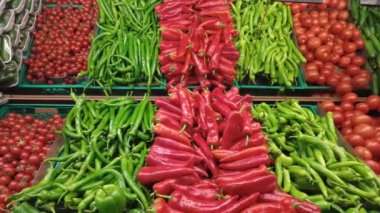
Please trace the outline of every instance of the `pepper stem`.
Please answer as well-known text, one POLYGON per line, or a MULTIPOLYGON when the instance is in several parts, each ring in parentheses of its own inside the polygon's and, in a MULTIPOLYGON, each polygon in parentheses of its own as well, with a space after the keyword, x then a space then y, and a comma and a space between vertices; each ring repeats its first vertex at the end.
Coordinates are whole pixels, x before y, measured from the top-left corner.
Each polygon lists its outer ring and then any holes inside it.
POLYGON ((246 138, 245 145, 247 148, 249 141, 249 135, 247 133, 246 138))
POLYGON ((173 196, 166 195, 156 194, 156 196, 162 198, 170 200, 172 197, 173 196))
POLYGON ((178 134, 180 135, 181 134, 185 131, 188 126, 186 123, 184 126, 183 124, 183 127, 178 134))

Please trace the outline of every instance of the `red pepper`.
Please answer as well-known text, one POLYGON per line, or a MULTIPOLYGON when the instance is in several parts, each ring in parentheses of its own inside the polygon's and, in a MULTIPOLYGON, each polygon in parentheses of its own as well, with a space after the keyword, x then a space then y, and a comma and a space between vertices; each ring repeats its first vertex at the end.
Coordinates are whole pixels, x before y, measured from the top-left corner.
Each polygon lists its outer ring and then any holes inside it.
POLYGON ((284 199, 290 200, 292 204, 292 206, 295 206, 296 212, 309 213, 317 213, 321 212, 320 208, 316 205, 308 202, 297 199, 283 192, 276 190, 272 193, 266 193, 262 194, 258 197, 260 202, 271 203, 284 203, 284 199))
POLYGON ((182 113, 180 108, 170 103, 168 99, 160 97, 158 97, 157 99, 156 97, 155 104, 156 106, 162 109, 164 109, 168 111, 172 112, 176 114, 181 115, 182 113))
POLYGON ((242 133, 248 137, 253 133, 252 126, 252 121, 253 119, 250 113, 250 110, 251 106, 249 105, 244 104, 243 107, 242 116, 243 118, 243 122, 242 127, 243 125, 242 133))
POLYGON ((161 67, 161 71, 166 75, 173 74, 177 75, 181 73, 179 72, 183 69, 183 65, 179 63, 175 62, 170 62, 161 67))
POLYGON ((147 165, 152 166, 169 166, 188 167, 192 167, 195 162, 195 158, 193 157, 191 157, 187 160, 186 161, 182 160, 178 160, 174 158, 167 157, 167 156, 161 153, 157 153, 152 151, 153 152, 149 152, 146 159, 147 165))
POLYGON ((217 189, 213 188, 203 188, 203 189, 196 187, 190 186, 186 186, 174 184, 173 187, 175 190, 181 193, 185 194, 194 198, 204 199, 209 200, 215 200, 218 193, 217 189))
POLYGON ((181 129, 180 123, 172 118, 170 117, 165 114, 158 114, 160 115, 156 115, 154 119, 155 124, 160 123, 164 125, 173 129, 181 129))
POLYGON ((174 9, 180 6, 188 6, 193 5, 198 1, 196 0, 180 0, 182 1, 177 1, 165 2, 156 6, 155 9, 156 13, 160 14, 158 13, 167 12, 164 10, 170 11, 168 10, 174 9))
MULTIPOLYGON (((171 28, 180 30, 184 32, 186 32, 188 29, 188 25, 189 25, 193 22, 190 22, 186 20, 182 20, 178 21, 179 20, 172 21, 172 20, 170 21, 160 22, 160 27, 163 28, 167 28, 171 27, 171 28)), ((179 46, 178 44, 177 48, 179 46)), ((160 50, 162 50, 161 48, 160 50)))
POLYGON ((266 166, 262 164, 258 167, 250 170, 243 171, 239 171, 234 173, 225 173, 216 179, 216 182, 219 184, 223 184, 223 183, 227 184, 230 182, 236 182, 254 179, 260 177, 270 174, 266 166))
POLYGON ((182 33, 180 30, 170 28, 167 28, 163 29, 163 30, 161 34, 163 40, 175 41, 179 41, 180 39, 180 37, 182 33))
POLYGON ((177 41, 171 41, 161 40, 160 43, 160 49, 161 51, 164 50, 178 47, 179 46, 179 42, 177 41))
POLYGON ((201 88, 206 88, 210 86, 211 86, 211 84, 209 80, 205 77, 201 75, 198 75, 197 73, 197 79, 199 83, 201 88))
POLYGON ((185 57, 185 62, 183 63, 185 63, 182 70, 181 69, 181 74, 186 75, 190 74, 189 73, 189 69, 191 61, 191 55, 190 51, 186 51, 185 55, 184 59, 185 57))
POLYGON ((217 145, 217 147, 220 143, 219 142, 219 135, 218 126, 215 114, 214 112, 209 105, 206 105, 205 108, 206 116, 205 121, 206 119, 206 125, 208 133, 207 134, 207 143, 210 145, 217 145))
POLYGON ((180 36, 179 49, 178 53, 178 57, 180 57, 184 56, 186 52, 189 47, 190 44, 191 46, 190 40, 188 34, 184 33, 183 32, 180 36))
POLYGON ((235 182, 235 181, 227 183, 222 183, 218 185, 224 190, 222 191, 231 195, 247 195, 253 193, 259 192, 260 193, 265 193, 270 192, 276 189, 277 185, 277 179, 275 175, 269 174, 270 175, 261 176, 254 179, 250 179, 242 181, 235 182))
POLYGON ((187 7, 183 5, 173 8, 167 9, 159 13, 158 14, 159 17, 161 21, 170 19, 184 13, 185 12, 187 7))
POLYGON ((237 104, 238 105, 245 103, 249 104, 253 102, 253 100, 252 96, 248 95, 246 95, 238 101, 237 104))
POLYGON ((171 194, 174 190, 173 184, 188 185, 192 185, 200 181, 199 177, 188 175, 190 176, 184 176, 179 178, 173 179, 167 179, 159 182, 153 185, 153 188, 156 193, 162 195, 166 195, 171 194))
POLYGON ((219 133, 223 133, 225 129, 227 122, 227 120, 223 120, 219 122, 218 125, 218 131, 219 133))
POLYGON ((221 88, 215 88, 212 93, 213 98, 218 100, 223 103, 223 104, 227 106, 232 110, 236 110, 238 109, 238 105, 237 105, 228 99, 224 93, 223 89, 221 88))
POLYGON ((156 166, 152 167, 148 166, 144 166, 138 173, 137 178, 140 183, 144 185, 148 185, 153 183, 172 178, 177 178, 182 177, 188 175, 193 175, 198 177, 198 176, 195 169, 183 167, 161 166, 156 166))
POLYGON ((197 152, 199 156, 202 156, 208 168, 211 172, 214 177, 218 176, 219 170, 218 172, 218 168, 215 163, 213 159, 211 158, 207 158, 203 152, 199 149, 196 149, 196 153, 197 152))
POLYGON ((228 3, 228 1, 226 0, 218 0, 212 1, 206 0, 202 0, 198 2, 195 6, 195 8, 200 9, 205 9, 207 7, 211 7, 211 8, 216 6, 227 5, 228 3))
POLYGON ((169 117, 175 121, 178 122, 180 122, 181 118, 181 116, 172 112, 166 111, 168 110, 160 109, 156 114, 155 116, 159 121, 160 117, 164 117, 165 116, 169 117))
POLYGON ((211 104, 214 110, 222 114, 223 116, 228 117, 229 117, 231 113, 232 115, 232 110, 225 104, 220 100, 216 100, 218 101, 211 102, 213 103, 211 104))
POLYGON ((223 210, 223 212, 228 213, 239 213, 245 209, 256 203, 259 195, 259 193, 254 193, 252 194, 242 198, 237 202, 228 207, 226 208, 228 209, 223 210))
POLYGON ((170 149, 189 152, 195 154, 195 150, 193 147, 186 145, 182 143, 168 138, 160 137, 155 137, 154 144, 160 146, 160 147, 164 147, 170 149))
POLYGON ((219 71, 223 74, 232 75, 236 75, 236 70, 234 65, 231 65, 223 63, 223 61, 220 61, 218 68, 219 71))
POLYGON ((237 153, 237 151, 234 151, 222 149, 216 149, 211 151, 214 157, 219 160, 221 159, 237 153))
POLYGON ((181 132, 176 131, 178 130, 173 129, 161 124, 156 124, 154 128, 154 133, 160 136, 161 136, 178 141, 187 145, 189 145, 191 144, 191 140, 187 137, 184 135, 187 133, 181 132))
POLYGON ((251 135, 251 136, 248 141, 247 141, 245 137, 242 138, 231 147, 231 150, 239 151, 250 147, 263 146, 267 146, 266 142, 265 141, 265 136, 263 133, 259 132, 258 133, 251 135))
POLYGON ((187 88, 182 88, 178 90, 178 94, 181 104, 182 115, 181 120, 181 125, 185 126, 183 127, 186 128, 192 128, 194 123, 193 118, 194 118, 194 114, 192 104, 193 106, 193 100, 189 91, 187 88))
POLYGON ((238 60, 240 56, 240 53, 236 50, 228 50, 224 49, 222 52, 223 59, 225 56, 225 59, 229 60, 234 61, 238 60))
MULTIPOLYGON (((216 87, 220 87, 225 89, 226 87, 223 83, 223 82, 218 81, 214 80, 210 80, 211 85, 212 85, 216 87)), ((230 85, 232 85, 232 82, 226 82, 230 85)))
POLYGON ((211 10, 205 10, 200 12, 199 15, 199 16, 204 17, 202 16, 217 17, 228 15, 230 14, 230 10, 229 6, 218 6, 216 7, 215 7, 211 10))
POLYGON ((221 39, 221 31, 219 31, 212 37, 212 41, 211 43, 208 47, 207 50, 206 55, 210 57, 214 54, 215 54, 216 51, 221 39))
POLYGON ((198 69, 199 73, 201 76, 205 75, 209 73, 209 68, 208 70, 207 65, 205 60, 206 60, 205 58, 201 58, 194 52, 191 53, 192 57, 193 62, 194 61, 196 69, 198 69))
POLYGON ((246 149, 243 150, 235 154, 221 159, 220 161, 221 163, 230 162, 243 159, 247 157, 260 155, 263 154, 268 154, 268 150, 267 147, 263 146, 257 146, 259 147, 254 147, 246 149))
POLYGON ((166 211, 165 206, 166 202, 165 200, 161 198, 157 198, 156 200, 155 198, 154 204, 154 208, 156 213, 165 213, 166 211))
POLYGON ((236 87, 234 87, 232 88, 227 91, 226 92, 225 94, 228 99, 231 100, 230 98, 236 95, 239 95, 239 89, 236 87))
POLYGON ((244 213, 281 213, 290 213, 285 211, 284 210, 281 204, 277 203, 258 203, 260 204, 256 204, 248 208, 241 212, 244 213))
POLYGON ((197 105, 198 111, 198 116, 197 122, 199 127, 202 131, 206 131, 207 130, 205 116, 206 116, 205 105, 205 101, 203 97, 197 92, 196 91, 193 95, 194 100, 197 105))
POLYGON ((219 167, 226 170, 243 170, 255 168, 259 166, 261 164, 268 164, 269 162, 269 157, 267 153, 263 154, 255 156, 251 156, 234 161, 230 162, 223 163, 219 164, 219 167))
POLYGON ((175 192, 172 194, 172 198, 169 202, 169 205, 175 208, 185 212, 200 213, 215 213, 222 212, 224 208, 225 208, 233 203, 237 200, 237 196, 234 196, 226 200, 210 201, 211 200, 198 199, 191 197, 179 192, 175 192))
POLYGON ((171 158, 176 160, 183 161, 188 161, 192 159, 195 161, 193 162, 200 162, 204 159, 198 155, 191 152, 188 152, 179 150, 175 150, 163 147, 153 144, 153 145, 150 149, 149 155, 150 153, 154 154, 155 153, 163 157, 171 158))
POLYGON ((213 69, 214 70, 219 68, 219 64, 220 58, 221 53, 224 48, 225 44, 223 43, 219 43, 221 44, 218 44, 212 56, 211 55, 210 65, 210 69, 213 69))
POLYGON ((200 134, 196 133, 193 135, 193 139, 196 144, 200 148, 202 152, 205 156, 206 158, 211 159, 213 158, 213 156, 210 149, 207 144, 206 142, 200 134))
POLYGON ((223 149, 229 149, 234 145, 233 143, 235 140, 243 137, 242 132, 242 124, 243 120, 242 116, 239 112, 235 111, 228 116, 227 121, 226 127, 222 138, 221 141, 221 145, 223 149))

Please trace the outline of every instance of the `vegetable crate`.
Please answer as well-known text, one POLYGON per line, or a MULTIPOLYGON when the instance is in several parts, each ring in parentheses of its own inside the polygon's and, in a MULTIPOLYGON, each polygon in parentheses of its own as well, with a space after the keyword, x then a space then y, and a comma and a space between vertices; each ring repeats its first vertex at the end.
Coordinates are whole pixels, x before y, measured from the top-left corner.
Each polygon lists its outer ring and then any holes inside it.
POLYGON ((0 106, 0 118, 3 118, 7 116, 7 114, 13 112, 13 113, 17 113, 25 115, 27 114, 31 115, 35 118, 42 120, 47 120, 51 118, 54 114, 60 114, 61 116, 65 116, 70 110, 72 106, 73 105, 67 104, 6 104, 2 106, 0 106))

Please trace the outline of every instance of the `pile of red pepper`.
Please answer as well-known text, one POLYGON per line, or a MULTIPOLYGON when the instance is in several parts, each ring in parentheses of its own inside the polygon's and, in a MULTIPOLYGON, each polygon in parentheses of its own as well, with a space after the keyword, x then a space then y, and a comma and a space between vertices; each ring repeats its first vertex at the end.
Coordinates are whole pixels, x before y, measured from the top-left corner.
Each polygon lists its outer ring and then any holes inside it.
POLYGON ((238 88, 233 88, 226 92, 220 88, 215 88, 212 92, 208 90, 196 90, 192 93, 186 88, 175 87, 171 89, 169 98, 156 98, 156 104, 159 109, 155 117, 155 124, 154 132, 156 136, 155 140, 146 159, 147 165, 140 170, 137 177, 142 185, 152 185, 158 198, 153 206, 157 212, 307 212, 320 212, 319 207, 294 198, 277 190, 277 184, 276 177, 268 171, 266 165, 271 162, 268 153, 268 148, 259 123, 255 122, 250 114, 252 97, 248 95, 240 97, 238 88), (170 197, 168 203, 164 198, 170 197))
POLYGON ((174 85, 189 85, 198 84, 202 87, 215 86, 231 85, 236 76, 236 66, 239 55, 232 38, 237 36, 234 26, 229 4, 232 0, 165 0, 162 4, 158 5, 155 9, 160 19, 160 25, 162 32, 162 39, 160 43, 160 51, 159 60, 161 64, 161 70, 169 80, 168 87, 174 85))

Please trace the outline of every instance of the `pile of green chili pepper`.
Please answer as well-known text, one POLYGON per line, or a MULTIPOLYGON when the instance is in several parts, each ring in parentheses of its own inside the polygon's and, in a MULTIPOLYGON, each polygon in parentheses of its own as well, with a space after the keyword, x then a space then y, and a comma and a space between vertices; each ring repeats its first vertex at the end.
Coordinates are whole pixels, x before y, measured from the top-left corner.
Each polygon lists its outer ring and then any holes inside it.
MULTIPOLYGON (((380 21, 379 23, 380 15, 380 8, 371 6, 361 5, 359 0, 350 0, 351 10, 351 17, 356 25, 362 30, 363 37, 365 40, 365 45, 368 55, 368 62, 372 69, 372 93, 379 96, 380 90, 379 86, 380 82, 380 21)), ((371 69, 366 68, 370 71, 371 69)))
POLYGON ((264 77, 270 80, 270 83, 288 87, 293 85, 299 74, 300 63, 306 61, 295 45, 292 39, 292 19, 290 7, 280 2, 269 3, 272 1, 266 0, 255 1, 243 0, 237 0, 232 6, 233 15, 237 31, 240 33, 236 41, 236 46, 240 52, 238 75, 237 80, 242 81, 247 80, 251 82, 255 82, 257 76, 264 77))
POLYGON ((154 11, 154 7, 162 1, 158 0, 141 1, 135 0, 129 1, 121 0, 98 0, 100 18, 97 25, 101 32, 94 38, 88 59, 88 70, 79 74, 82 76, 88 76, 91 81, 103 87, 108 88, 114 85, 127 85, 143 83, 149 87, 153 83, 158 82, 161 75, 159 69, 157 61, 159 36, 157 24, 158 24, 157 17, 154 11))
POLYGON ((335 212, 343 212, 348 209, 353 208, 359 209, 361 206, 374 205, 378 210, 380 205, 380 180, 365 163, 360 161, 356 157, 349 153, 342 147, 338 145, 338 137, 336 133, 331 113, 327 113, 326 116, 322 117, 313 114, 311 110, 301 107, 296 101, 290 100, 285 102, 277 103, 273 109, 268 105, 264 103, 257 106, 252 110, 252 114, 256 120, 261 122, 264 129, 268 136, 270 154, 271 154, 274 160, 274 169, 277 177, 278 185, 282 190, 289 193, 299 199, 310 201, 320 206, 322 210, 326 211, 331 210, 335 212))
POLYGON ((23 202, 27 202, 36 207, 52 212, 58 207, 75 210, 79 212, 121 212, 127 209, 142 212, 150 206, 151 200, 148 191, 140 185, 136 178, 137 173, 144 164, 146 155, 148 152, 147 143, 153 140, 153 123, 154 107, 147 96, 139 103, 129 97, 114 99, 106 99, 98 101, 86 100, 82 97, 73 97, 76 103, 67 116, 62 133, 64 137, 64 143, 59 156, 47 160, 51 165, 46 175, 37 185, 30 187, 11 197, 15 205, 23 202))

